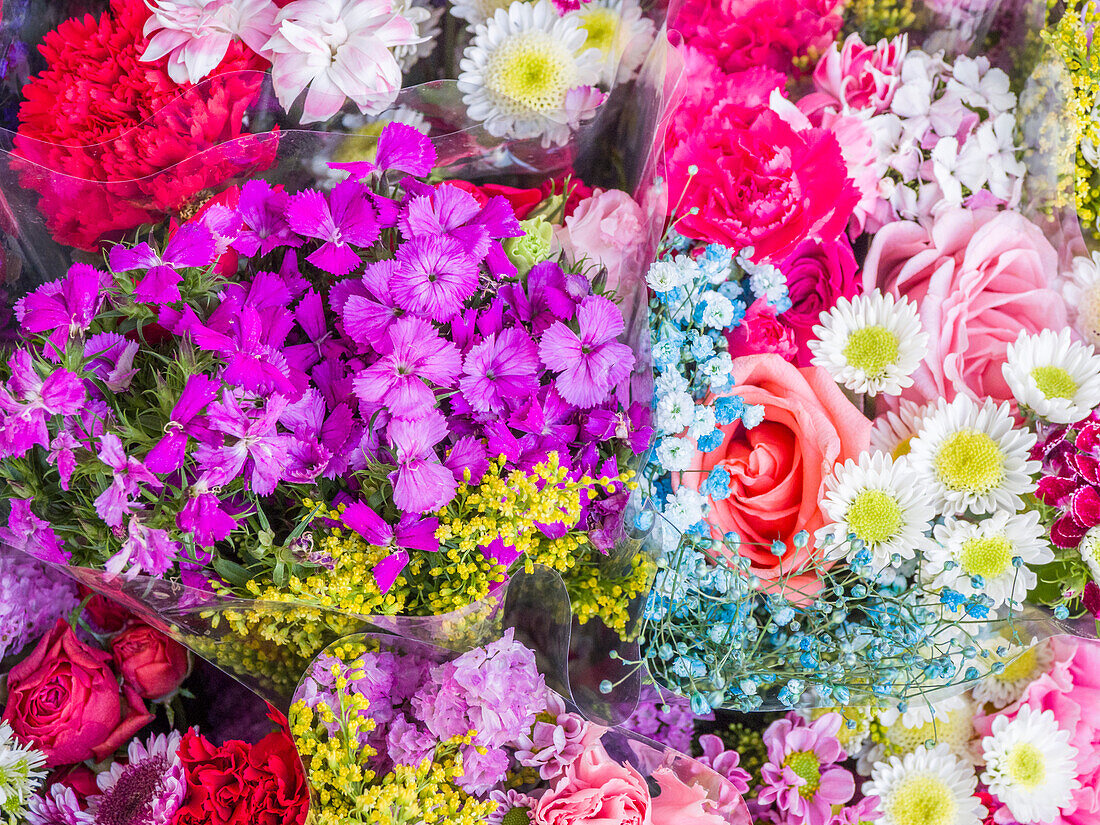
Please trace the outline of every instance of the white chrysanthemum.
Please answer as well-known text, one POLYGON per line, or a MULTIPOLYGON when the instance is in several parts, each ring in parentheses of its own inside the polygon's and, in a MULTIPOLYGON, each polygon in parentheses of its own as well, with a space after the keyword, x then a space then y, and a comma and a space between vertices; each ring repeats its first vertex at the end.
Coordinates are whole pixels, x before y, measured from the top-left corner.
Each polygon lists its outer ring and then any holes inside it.
POLYGON ((923 405, 907 400, 901 400, 898 411, 887 411, 877 416, 872 425, 870 445, 870 452, 882 452, 896 459, 907 456, 911 449, 911 442, 917 435, 923 424, 924 418, 935 407, 929 404, 923 405))
POLYGON ((876 291, 851 298, 841 298, 831 310, 822 313, 819 325, 812 328, 817 340, 811 340, 808 345, 813 355, 812 363, 827 370, 837 382, 857 393, 896 395, 912 384, 912 376, 926 353, 928 336, 922 329, 915 304, 905 299, 876 291))
POLYGON ((599 77, 600 56, 598 50, 585 47, 586 33, 575 18, 559 18, 549 0, 529 4, 518 0, 505 9, 498 9, 492 18, 476 27, 472 42, 464 51, 457 85, 470 118, 483 122, 490 134, 500 137, 530 138, 541 137, 543 146, 562 144, 568 139, 571 127, 593 113, 603 95, 593 88, 599 77))
POLYGON ((973 735, 973 720, 977 710, 976 705, 964 695, 959 695, 932 703, 915 702, 903 713, 894 708, 881 711, 877 719, 883 727, 884 753, 899 755, 915 751, 930 741, 948 748, 953 755, 970 765, 974 763, 974 754, 970 746, 973 735))
POLYGON ((1006 707, 1019 699, 1034 680, 1050 670, 1054 655, 1048 642, 1042 641, 1026 646, 1012 643, 1002 638, 994 638, 980 642, 981 647, 988 652, 988 657, 979 657, 978 662, 984 672, 983 677, 973 688, 972 694, 976 702, 992 705, 996 710, 1006 707), (994 669, 999 665, 1004 667, 998 671, 994 669))
POLYGON ((984 594, 992 600, 991 607, 1021 604, 1028 591, 1036 585, 1036 574, 1027 566, 1049 563, 1054 557, 1036 511, 1017 514, 1006 511, 999 511, 977 523, 951 518, 934 528, 935 541, 926 553, 927 565, 922 573, 936 589, 948 587, 966 596, 984 594))
POLYGON ((1071 424, 1086 418, 1100 402, 1100 357, 1091 346, 1074 341, 1071 329, 1064 328, 1058 331, 1046 329, 1034 336, 1022 331, 1016 341, 1007 348, 1006 361, 1002 367, 1002 373, 1017 402, 1045 420, 1057 424, 1071 424))
POLYGON ((942 745, 932 749, 923 746, 901 758, 894 756, 887 761, 877 763, 872 770, 870 781, 863 785, 864 796, 877 796, 883 816, 876 825, 979 825, 987 810, 975 795, 976 777, 972 768, 952 754, 947 747, 942 745))
POLYGON ((1036 434, 1017 428, 1006 403, 998 406, 988 398, 980 408, 970 397, 960 395, 950 403, 941 401, 927 417, 917 438, 912 441, 909 460, 915 472, 915 480, 934 500, 937 508, 944 516, 969 511, 977 515, 1003 510, 1015 512, 1023 507, 1022 496, 1034 490, 1033 474, 1038 471, 1039 463, 1029 459, 1029 451, 1036 441, 1036 434))
POLYGON ((18 741, 7 721, 0 724, 0 813, 6 813, 13 817, 12 821, 20 821, 26 805, 45 777, 46 756, 39 751, 18 741))
POLYGON ((445 9, 441 7, 435 7, 424 0, 394 0, 393 10, 411 23, 417 31, 419 42, 394 46, 391 50, 401 67, 403 73, 407 71, 419 61, 431 55, 439 41, 441 30, 440 21, 445 9))
POLYGON ((495 12, 499 9, 506 9, 512 4, 513 0, 453 0, 450 6, 450 13, 455 17, 466 21, 471 30, 494 16, 495 12))
POLYGON ((1063 291, 1067 305, 1074 314, 1074 326, 1087 342, 1100 347, 1100 252, 1094 252, 1091 257, 1085 256, 1076 257, 1073 261, 1070 278, 1066 282, 1063 291))
POLYGON ((927 530, 936 513, 927 496, 912 483, 912 474, 905 459, 896 462, 883 453, 862 453, 857 462, 849 459, 829 477, 821 508, 832 523, 819 530, 820 539, 832 534, 835 545, 852 555, 853 547, 844 540, 853 534, 871 554, 873 568, 878 571, 891 565, 894 554, 906 559, 915 558, 917 550, 925 546, 927 530))
POLYGON ((1005 806, 1015 819, 1022 823, 1045 823, 1056 819, 1060 809, 1070 802, 1073 791, 1079 787, 1075 759, 1078 750, 1069 744, 1070 733, 1060 728, 1052 710, 1038 711, 1025 704, 1013 719, 1001 715, 993 719, 990 736, 983 737, 982 746, 986 767, 980 778, 1005 806))
POLYGON ((637 0, 592 0, 582 4, 578 10, 571 12, 566 16, 576 17, 587 36, 585 47, 597 49, 600 54, 600 83, 608 86, 630 80, 638 70, 654 38, 655 28, 653 21, 643 17, 641 8, 637 0))
POLYGON ((1100 527, 1092 527, 1086 533, 1079 545, 1078 550, 1089 569, 1094 581, 1100 584, 1100 527))

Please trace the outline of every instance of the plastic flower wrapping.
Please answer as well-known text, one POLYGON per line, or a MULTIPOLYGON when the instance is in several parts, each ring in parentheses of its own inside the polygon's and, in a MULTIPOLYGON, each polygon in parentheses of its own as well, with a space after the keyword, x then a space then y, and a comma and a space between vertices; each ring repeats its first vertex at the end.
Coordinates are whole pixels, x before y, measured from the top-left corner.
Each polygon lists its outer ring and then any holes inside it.
POLYGON ((1096 697, 1100 584, 1100 258, 1096 258, 1097 90, 1093 6, 1005 0, 687 0, 677 3, 457 0, 26 0, 3 4, 0 22, 0 329, 0 821, 33 825, 488 823, 492 825, 1083 825, 1100 821, 1096 697))

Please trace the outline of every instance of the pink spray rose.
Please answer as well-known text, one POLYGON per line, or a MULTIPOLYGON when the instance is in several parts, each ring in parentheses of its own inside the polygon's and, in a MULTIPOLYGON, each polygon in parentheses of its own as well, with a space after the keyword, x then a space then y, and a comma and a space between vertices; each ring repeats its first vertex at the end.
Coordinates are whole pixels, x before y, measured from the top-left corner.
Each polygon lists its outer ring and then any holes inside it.
POLYGON ((792 330, 781 323, 774 308, 761 298, 754 301, 748 308, 744 318, 739 326, 725 332, 731 357, 768 353, 774 353, 788 361, 792 361, 797 353, 797 348, 792 330))
POLYGON ((651 801, 651 825, 726 825, 726 819, 717 813, 715 802, 709 799, 705 788, 700 785, 687 785, 669 768, 660 768, 653 773, 653 777, 661 788, 660 794, 651 801))
POLYGON ((864 291, 879 288, 896 296, 905 296, 918 305, 923 329, 931 335, 925 361, 914 375, 914 383, 903 396, 922 403, 963 393, 976 398, 987 396, 997 401, 1011 400, 1013 396, 1002 375, 1007 347, 1023 331, 1034 333, 1046 328, 1059 329, 1067 325, 1067 307, 1052 281, 1058 270, 1058 255, 1039 227, 1015 212, 954 208, 936 216, 930 229, 909 220, 888 224, 874 237, 863 270, 864 291))
POLYGON ((829 107, 842 111, 870 109, 875 115, 886 112, 901 81, 901 65, 907 52, 907 35, 900 35, 889 41, 882 40, 876 45, 865 45, 859 34, 850 34, 841 46, 835 44, 822 55, 813 74, 815 91, 799 105, 806 111, 829 107))
POLYGON ((1060 728, 1071 733, 1069 744, 1077 749, 1077 777, 1080 785, 1073 793, 1071 803, 1061 810, 1059 817, 1046 825, 1092 825, 1100 820, 1100 643, 1091 640, 1056 637, 1050 642, 1054 646, 1055 663, 1050 671, 1031 683, 1021 698, 998 714, 977 716, 973 722, 978 736, 991 735, 993 719, 1002 715, 1014 719, 1024 705, 1038 712, 1051 710, 1060 728))
POLYGON ((627 193, 620 190, 604 190, 595 189, 591 197, 580 202, 571 216, 566 217, 564 225, 555 231, 555 239, 571 260, 576 261, 586 257, 590 262, 607 267, 607 288, 617 289, 623 276, 639 277, 645 255, 644 218, 641 208, 627 193))
POLYGON ((632 766, 618 763, 597 743, 565 768, 563 775, 541 796, 532 814, 533 825, 651 825, 651 796, 645 780, 632 766))
POLYGON ((809 367, 812 356, 807 343, 814 338, 812 328, 819 323, 821 313, 832 308, 840 297, 851 298, 859 293, 858 267, 849 241, 842 235, 832 242, 802 241, 778 267, 785 275, 792 306, 778 317, 780 321, 792 330, 797 348, 795 364, 800 367, 809 367))

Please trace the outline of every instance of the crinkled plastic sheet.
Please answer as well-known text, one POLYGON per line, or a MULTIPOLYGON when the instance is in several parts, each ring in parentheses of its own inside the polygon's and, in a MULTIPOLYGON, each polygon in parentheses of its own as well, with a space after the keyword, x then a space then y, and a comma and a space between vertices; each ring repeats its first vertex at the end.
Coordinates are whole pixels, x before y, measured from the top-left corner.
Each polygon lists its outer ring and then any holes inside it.
MULTIPOLYGON (((1063 61, 1040 41, 1048 4, 1043 0, 929 0, 913 4, 917 22, 907 30, 909 47, 933 53, 942 50, 948 60, 960 55, 984 57, 1007 73, 1018 96, 1017 136, 1028 172, 1019 211, 1042 229, 1059 254, 1061 274, 1067 272, 1072 258, 1086 251, 1074 204, 1073 180, 1076 145, 1075 129, 1067 102, 1072 87, 1063 61)), ((1055 636, 1097 637, 1096 623, 1090 619, 1058 620, 1048 609, 1030 605, 1012 612, 1003 611, 985 621, 968 620, 968 631, 978 630, 985 638, 1024 648, 1055 636)), ((881 706, 884 701, 933 702, 961 691, 989 673, 990 661, 975 680, 955 678, 940 682, 912 679, 888 696, 852 684, 850 704, 881 706)), ((651 499, 639 503, 657 527, 643 539, 655 560, 660 558, 659 530, 678 530, 664 519, 651 499)), ((665 95, 673 105, 683 87, 682 64, 675 53, 669 56, 665 95)), ((795 706, 805 708, 836 707, 837 699, 807 689, 795 706)), ((776 695, 781 683, 775 683, 757 711, 782 711, 791 708, 776 695)), ((637 643, 619 644, 618 651, 641 662, 637 643)), ((810 90, 809 77, 790 91, 794 101, 810 90)), ((960 673, 975 662, 959 659, 960 673)), ((675 689, 656 679, 659 688, 675 693, 675 689)), ((679 1, 668 12, 673 25, 679 1)), ((672 105, 666 107, 666 118, 672 117, 672 105)))

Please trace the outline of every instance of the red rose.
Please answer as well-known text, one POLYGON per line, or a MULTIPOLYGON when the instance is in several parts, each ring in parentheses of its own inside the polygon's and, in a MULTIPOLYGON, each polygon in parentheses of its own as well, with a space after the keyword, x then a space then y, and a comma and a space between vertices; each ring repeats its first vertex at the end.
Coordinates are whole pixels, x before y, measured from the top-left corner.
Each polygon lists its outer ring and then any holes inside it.
POLYGON ((283 731, 274 732, 253 746, 234 739, 216 748, 204 737, 191 731, 184 735, 177 753, 187 773, 187 796, 172 825, 300 825, 306 818, 309 798, 301 761, 289 735, 283 731))
POLYGON ((446 184, 463 190, 472 195, 481 207, 485 206, 493 196, 503 196, 510 204, 518 221, 525 219, 543 199, 543 193, 538 189, 522 189, 505 185, 488 183, 480 185, 461 180, 447 180, 446 184))
MULTIPOLYGON (((118 602, 100 594, 94 594, 84 606, 84 616, 89 619, 94 628, 106 633, 119 632, 134 616, 118 602)), ((87 597, 91 591, 80 585, 79 590, 81 597, 87 597)))
POLYGON ((139 623, 129 627, 112 640, 112 651, 115 663, 126 684, 133 686, 141 697, 152 700, 163 699, 176 691, 188 673, 190 662, 187 650, 172 639, 148 625, 139 623))
POLYGON ((126 684, 120 690, 117 676, 110 667, 111 655, 82 643, 64 620, 58 620, 52 631, 42 638, 30 656, 11 669, 8 678, 8 702, 2 717, 19 737, 31 743, 46 755, 48 767, 78 763, 89 758, 104 759, 153 719, 134 689, 126 684))

